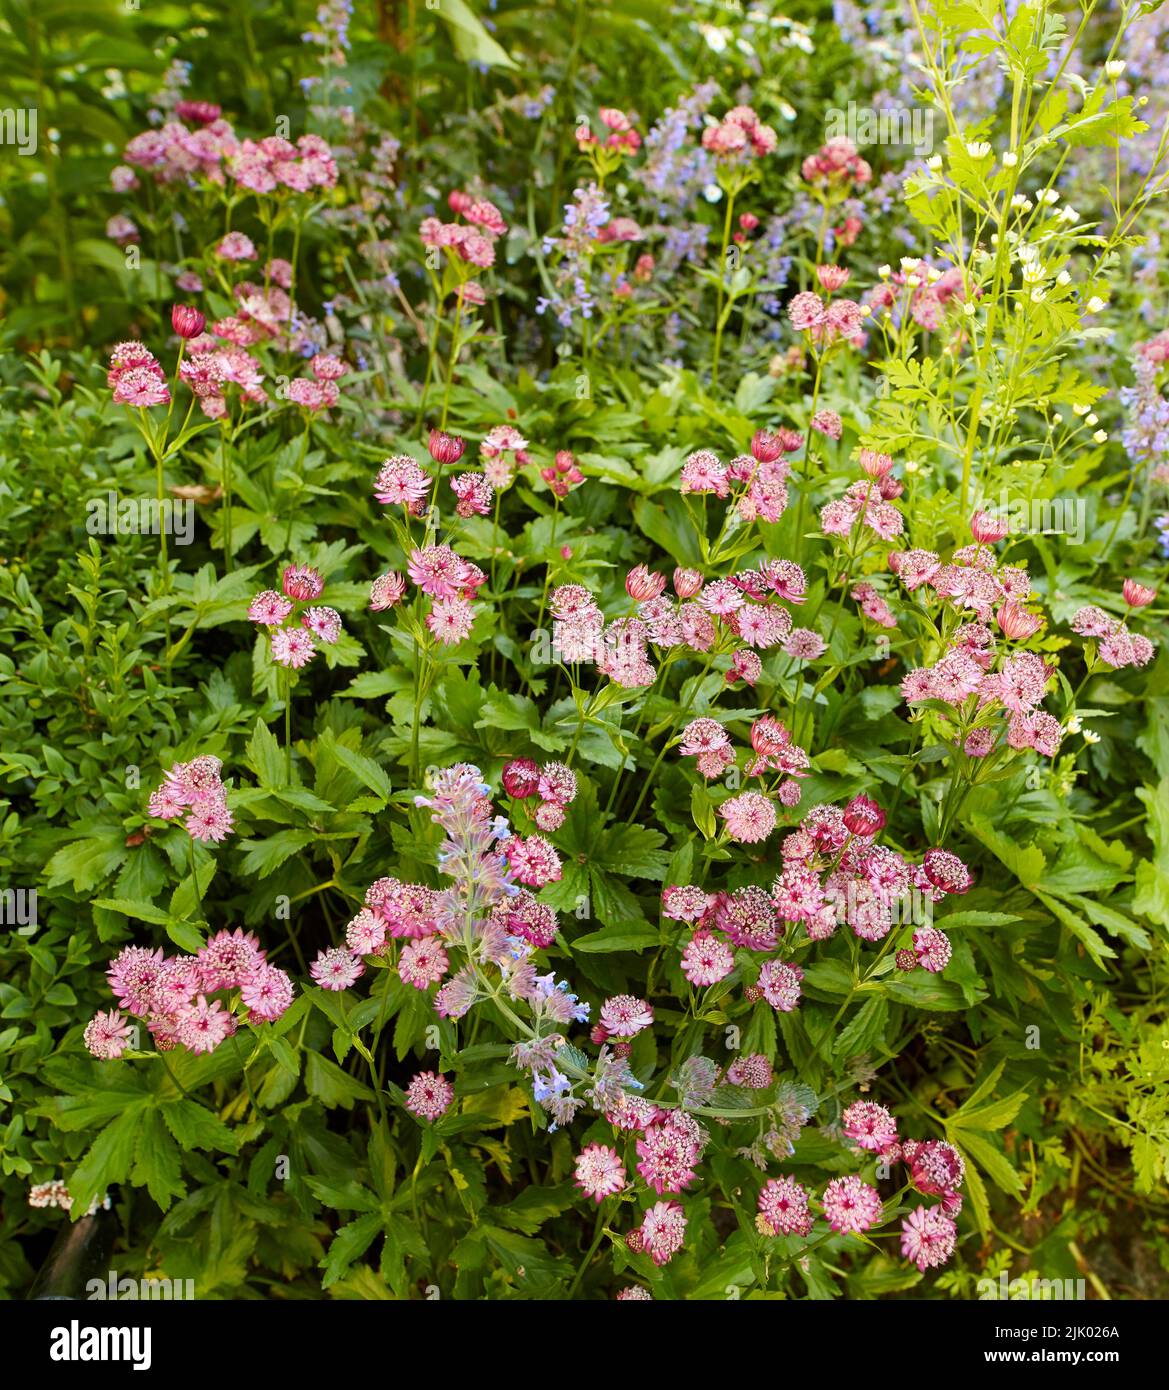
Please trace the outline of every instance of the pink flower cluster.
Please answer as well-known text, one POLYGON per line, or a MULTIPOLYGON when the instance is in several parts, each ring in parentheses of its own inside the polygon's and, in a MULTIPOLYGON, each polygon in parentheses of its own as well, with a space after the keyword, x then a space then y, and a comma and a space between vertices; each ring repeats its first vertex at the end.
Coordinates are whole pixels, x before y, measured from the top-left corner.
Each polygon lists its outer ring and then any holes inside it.
POLYGON ((418 1118, 433 1123, 446 1113, 454 1099, 454 1089, 444 1076, 430 1071, 424 1071, 415 1075, 405 1092, 405 1107, 418 1118))
POLYGON ((750 455, 740 455, 725 465, 713 451, 701 450, 689 456, 682 467, 681 492, 685 495, 713 495, 721 500, 728 499, 733 510, 745 521, 779 522, 788 504, 787 480, 792 469, 782 454, 797 452, 804 444, 803 436, 797 431, 782 429, 776 432, 758 431, 753 436, 750 455))
MULTIPOLYGON (((1071 621, 1072 630, 1079 636, 1096 640, 1100 660, 1117 670, 1129 666, 1143 667, 1151 661, 1155 653, 1155 645, 1145 636, 1132 633, 1125 622, 1092 605, 1086 605, 1077 610, 1071 621)), ((1125 582, 1125 596, 1130 608, 1143 606, 1155 597, 1155 592, 1130 580, 1125 582), (1133 602, 1133 597, 1139 597, 1141 602, 1133 602)))
POLYGON ((316 605, 315 601, 324 591, 324 581, 317 571, 308 566, 290 564, 282 574, 282 594, 271 590, 260 591, 251 601, 247 615, 250 621, 269 630, 271 656, 276 663, 292 670, 300 670, 313 659, 317 651, 316 641, 332 646, 339 640, 342 630, 341 615, 331 608, 316 605))
POLYGON ((459 556, 446 544, 438 544, 414 549, 409 557, 407 572, 409 578, 421 591, 433 600, 425 622, 435 641, 442 645, 456 644, 469 636, 474 622, 475 614, 472 598, 479 587, 486 582, 487 576, 479 567, 459 556))
POLYGON ((98 1013, 85 1028, 84 1041, 92 1055, 105 1059, 119 1058, 134 1042, 134 1029, 120 1010, 144 1021, 158 1051, 165 1052, 180 1046, 194 1053, 208 1053, 237 1031, 241 1019, 234 1010, 242 1004, 249 1024, 277 1021, 293 1001, 293 984, 285 972, 269 963, 256 938, 240 929, 219 931, 194 955, 165 956, 161 948, 125 947, 109 966, 108 979, 119 1008, 98 1013))
POLYGON ((903 268, 894 272, 865 295, 864 301, 875 313, 891 313, 899 303, 904 304, 907 297, 909 317, 925 331, 935 332, 942 325, 947 307, 953 303, 962 304, 967 298, 961 268, 952 267, 941 273, 921 260, 910 269, 903 268))
POLYGON ((610 132, 603 140, 594 135, 587 123, 583 123, 574 131, 578 147, 583 153, 602 145, 605 149, 633 155, 641 147, 642 139, 628 115, 620 109, 609 107, 600 107, 598 114, 601 122, 610 132))
MULTIPOLYGON (((258 141, 239 139, 230 123, 219 116, 219 108, 207 103, 183 102, 175 110, 199 128, 192 130, 180 120, 169 121, 158 129, 146 131, 130 139, 122 155, 126 165, 149 171, 157 183, 191 182, 200 179, 223 186, 229 178, 252 193, 265 194, 284 188, 301 194, 313 188, 333 188, 337 182, 337 169, 328 143, 319 136, 306 133, 294 144, 280 136, 268 136, 258 141)), ((125 190, 131 186, 123 174, 117 180, 125 190)))
POLYGON ((801 164, 802 177, 808 182, 820 186, 846 188, 853 184, 864 185, 872 179, 872 168, 859 154, 855 145, 846 137, 840 136, 829 140, 815 153, 806 157, 801 164))
POLYGON ((254 403, 265 402, 268 398, 263 386, 264 373, 259 361, 241 346, 218 347, 213 336, 203 333, 189 342, 188 353, 179 366, 179 377, 193 392, 205 417, 216 420, 226 418, 228 411, 226 389, 230 386, 238 387, 242 400, 254 403))
POLYGON ((200 755, 188 763, 177 763, 167 773, 162 785, 151 795, 148 805, 149 815, 167 820, 184 817, 184 826, 193 838, 205 843, 222 841, 233 828, 233 817, 227 805, 226 790, 221 779, 222 762, 214 755, 200 755))
POLYGON ((572 453, 566 450, 556 452, 553 464, 540 469, 540 476, 557 498, 562 499, 568 496, 573 487, 584 481, 584 475, 578 466, 572 453))
POLYGON ((904 520, 901 513, 893 504, 893 500, 900 496, 903 490, 901 483, 889 475, 876 480, 858 481, 849 486, 843 496, 828 503, 821 509, 820 517, 821 529, 825 535, 849 538, 857 531, 867 530, 882 541, 891 541, 901 534, 904 528, 904 520))
POLYGON ((773 153, 777 146, 776 130, 760 121, 752 106, 738 106, 733 108, 719 121, 704 127, 701 139, 702 147, 720 159, 737 162, 765 156, 773 153))
POLYGON ((139 342, 129 341, 117 345, 110 354, 110 364, 107 374, 107 383, 113 393, 113 399, 116 404, 128 405, 139 409, 169 403, 171 398, 166 375, 153 354, 139 342))
POLYGON ((549 834, 560 828, 565 818, 565 809, 575 798, 578 785, 576 775, 564 763, 553 761, 541 766, 531 759, 525 757, 512 760, 503 769, 502 778, 504 789, 515 799, 539 798, 539 804, 533 816, 537 828, 549 834))
MULTIPOLYGON (((964 1163, 958 1151, 944 1141, 898 1141, 896 1121, 886 1108, 873 1102, 857 1102, 843 1111, 842 1131, 859 1149, 879 1155, 887 1163, 903 1161, 909 1169, 909 1183, 922 1194, 942 1197, 939 1205, 915 1207, 901 1222, 901 1251, 910 1260, 922 1271, 943 1265, 953 1253, 957 1239, 956 1215, 963 1204, 958 1190, 964 1178, 964 1163)), ((818 1201, 829 1227, 840 1233, 862 1234, 880 1224, 883 1206, 878 1190, 854 1174, 830 1180, 818 1201)), ((812 1230, 811 1194, 798 1180, 786 1175, 768 1181, 758 1194, 756 1226, 762 1234, 808 1237, 812 1230)))
POLYGON ((807 332, 814 344, 828 346, 846 342, 858 347, 863 345, 864 337, 862 329, 865 315, 860 305, 849 298, 825 299, 814 291, 808 290, 797 293, 787 304, 787 313, 793 328, 800 332, 807 332))
POLYGON ((419 226, 419 235, 424 246, 445 249, 456 262, 472 267, 472 272, 491 267, 495 261, 495 241, 507 232, 507 226, 497 207, 488 200, 475 198, 456 189, 447 199, 452 211, 467 220, 445 223, 435 217, 426 217, 419 226))

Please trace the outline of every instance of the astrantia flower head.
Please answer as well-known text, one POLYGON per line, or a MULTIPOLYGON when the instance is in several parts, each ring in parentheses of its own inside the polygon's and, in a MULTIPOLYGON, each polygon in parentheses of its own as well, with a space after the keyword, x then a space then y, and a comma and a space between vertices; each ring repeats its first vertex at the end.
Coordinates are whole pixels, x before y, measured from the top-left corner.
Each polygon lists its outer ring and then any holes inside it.
POLYGON ((312 601, 320 597, 324 588, 324 582, 320 574, 310 566, 294 565, 286 566, 282 576, 282 586, 284 594, 291 599, 299 601, 312 601))
POLYGON ((842 1115, 842 1125, 845 1135, 863 1149, 882 1154, 897 1143, 897 1127, 895 1119, 885 1107, 874 1102, 858 1101, 848 1107, 842 1115))
POLYGON ((431 1071, 417 1073, 406 1089, 404 1105, 417 1118, 433 1122, 441 1118, 449 1108, 454 1098, 454 1089, 444 1077, 431 1071))
POLYGON ((625 1039, 630 1039, 652 1025, 654 1016, 653 1008, 645 1001, 629 995, 619 995, 606 1000, 600 1011, 599 1022, 609 1035, 625 1039))
POLYGON ((460 438, 436 429, 431 429, 428 442, 428 451, 435 462, 444 465, 454 464, 462 457, 465 447, 464 441, 460 438))
POLYGON ((335 947, 322 950, 310 967, 310 972, 314 979, 322 988, 333 991, 340 991, 351 987, 364 972, 362 959, 346 947, 335 947))
POLYGON ((886 819, 885 814, 879 805, 869 797, 861 794, 852 799, 845 808, 843 814, 844 824, 852 835, 862 838, 873 838, 883 829, 886 819))
POLYGON ((972 887, 973 879, 965 864, 952 852, 938 848, 927 850, 923 857, 922 868, 926 878, 933 887, 947 894, 963 895, 972 887))
POLYGON ((764 889, 754 886, 747 886, 719 896, 714 911, 714 921, 735 946, 758 951, 769 951, 775 948, 780 930, 780 926, 773 901, 764 889))
POLYGON ((957 1227, 941 1206, 922 1206, 915 1209, 901 1220, 901 1255, 913 1262, 921 1272, 945 1264, 954 1251, 957 1238, 957 1227))
POLYGON ((426 937, 416 940, 408 941, 403 948, 398 967, 400 978, 405 982, 421 990, 439 982, 446 974, 449 968, 449 959, 443 945, 437 937, 426 937))
POLYGON ((295 670, 303 668, 311 661, 316 651, 312 637, 306 628, 276 628, 272 633, 270 647, 272 659, 278 664, 295 670))
POLYGON ((393 607, 401 601, 405 595, 408 583, 400 573, 390 572, 380 576, 372 582, 370 593, 370 607, 372 611, 383 611, 393 607))
POLYGON ((663 890, 663 916, 671 919, 692 922, 696 921, 705 914, 711 902, 711 895, 698 886, 669 886, 663 890))
POLYGON ((588 1196, 598 1203, 622 1190, 626 1182, 625 1170, 617 1151, 610 1146, 595 1143, 585 1147, 575 1159, 575 1184, 588 1196))
POLYGON ((412 511, 416 511, 418 506, 425 498, 431 482, 420 465, 412 456, 401 454, 387 458, 382 464, 374 484, 374 497, 384 505, 403 506, 412 511))
POLYGON ((697 932, 683 949, 681 960, 681 971, 692 984, 704 987, 717 983, 731 974, 734 967, 734 955, 730 947, 718 937, 702 932, 697 932))
POLYGON ((687 1224, 685 1212, 680 1203, 672 1201, 657 1202, 645 1214, 641 1227, 627 1238, 631 1249, 636 1249, 648 1254, 657 1266, 665 1265, 682 1246, 687 1224))
POLYGON ((779 1012, 791 1012, 797 1007, 801 995, 803 971, 798 965, 773 960, 764 963, 759 976, 759 987, 768 1003, 779 1012))
POLYGON ((759 792, 748 791, 726 801, 719 808, 719 814, 726 822, 728 835, 738 843, 751 844, 765 841, 777 825, 777 813, 773 802, 759 792))
POLYGON ((326 607, 309 607, 301 616, 302 625, 318 639, 333 646, 339 640, 342 628, 340 615, 336 610, 326 607))
POLYGON ((196 955, 204 989, 209 991, 240 986, 265 959, 256 936, 237 927, 233 932, 225 929, 213 934, 196 955))
POLYGON ((918 964, 924 969, 933 973, 939 973, 944 970, 951 957, 952 951, 951 943, 945 933, 934 927, 925 926, 915 930, 913 938, 913 948, 918 964))
POLYGON ((247 615, 249 620, 262 626, 273 627, 279 626, 292 612, 293 604, 286 598, 272 590, 265 590, 255 596, 251 601, 247 615))
POLYGON ((903 1146, 903 1158, 909 1166, 912 1186, 924 1195, 947 1197, 956 1197, 965 1177, 965 1163, 960 1152, 946 1141, 930 1140, 919 1143, 908 1143, 903 1146))
POLYGON ((513 875, 520 882, 535 888, 560 880, 562 874, 561 861, 553 846, 541 836, 533 835, 525 838, 514 836, 506 841, 504 848, 513 875))
POLYGON ((132 1027, 118 1010, 97 1013, 86 1026, 83 1037, 86 1047, 92 1055, 104 1060, 117 1059, 133 1042, 132 1027))
POLYGON ((764 1231, 773 1235, 788 1235, 807 1236, 812 1229, 813 1219, 809 1210, 809 1196, 807 1190, 793 1178, 785 1175, 777 1179, 769 1180, 757 1196, 758 1216, 757 1225, 764 1231))
POLYGON ((727 1070, 726 1078, 729 1083, 751 1089, 763 1089, 771 1085, 773 1078, 771 1063, 764 1054, 756 1053, 737 1058, 727 1070))
POLYGON ((252 1019, 270 1022, 279 1019, 291 1004, 293 996, 293 986, 290 977, 282 970, 265 962, 254 968, 241 987, 241 999, 249 1010, 252 1019))
POLYGON ((866 1231, 878 1223, 881 1215, 882 1203, 878 1191, 854 1174, 829 1181, 821 1200, 824 1215, 834 1230, 844 1233, 866 1231))
POLYGON ((505 791, 512 797, 523 799, 536 794, 541 774, 539 765, 530 758, 522 757, 512 760, 506 764, 502 773, 502 781, 505 791))
POLYGON ((577 794, 577 781, 576 774, 564 764, 559 762, 548 762, 542 769, 538 778, 537 789, 539 796, 545 801, 564 806, 572 802, 577 794))

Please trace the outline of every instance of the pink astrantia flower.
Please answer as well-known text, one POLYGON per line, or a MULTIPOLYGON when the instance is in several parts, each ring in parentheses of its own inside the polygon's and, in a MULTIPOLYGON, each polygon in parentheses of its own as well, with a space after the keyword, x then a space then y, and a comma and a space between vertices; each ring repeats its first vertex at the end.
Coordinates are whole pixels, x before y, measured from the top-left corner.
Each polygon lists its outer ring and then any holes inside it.
POLYGON ((700 887, 689 885, 683 886, 668 886, 663 891, 663 916, 675 920, 695 922, 705 914, 711 902, 711 895, 700 887))
POLYGON ((630 1039, 652 1025, 654 1016, 653 1008, 645 1001, 629 995, 619 995, 606 1000, 600 1011, 599 1021, 609 1034, 624 1039, 630 1039))
POLYGON ((897 1128, 895 1119, 885 1107, 874 1102, 858 1101, 846 1108, 841 1119, 844 1134, 861 1148, 872 1152, 881 1153, 897 1144, 897 1128))
POLYGON ((310 662, 315 654, 316 649, 311 634, 304 628, 276 628, 272 633, 270 647, 272 659, 279 664, 292 669, 301 669, 310 662))
POLYGON ((416 513, 419 505, 426 497, 431 481, 417 461, 411 456, 402 454, 387 458, 382 464, 374 484, 374 497, 384 505, 403 506, 416 513))
POLYGON ((340 615, 336 610, 326 607, 310 607, 302 615, 301 620, 303 627, 312 633, 315 637, 329 645, 335 644, 339 639, 342 628, 340 615))
POLYGON ((637 1168, 642 1179, 660 1195, 669 1192, 681 1192, 697 1179, 697 1174, 693 1166, 699 1159, 704 1140, 702 1132, 691 1117, 680 1111, 671 1111, 662 1119, 646 1127, 642 1138, 636 1141, 636 1150, 639 1157, 637 1168))
POLYGON ((714 984, 727 977, 734 969, 734 956, 730 947, 720 939, 712 935, 699 932, 693 937, 683 950, 681 960, 681 969, 688 980, 693 984, 705 987, 714 984))
POLYGON ((132 1027, 118 1009, 104 1012, 99 1011, 86 1026, 83 1037, 86 1047, 92 1055, 104 1060, 117 1059, 131 1046, 133 1038, 132 1027))
POLYGON ((554 847, 541 836, 533 835, 525 838, 514 835, 506 841, 504 848, 513 875, 521 883, 534 887, 540 887, 552 882, 559 881, 562 875, 561 861, 554 847))
POLYGON ((773 1074, 771 1063, 764 1054, 756 1053, 737 1058, 727 1070, 726 1078, 729 1083, 751 1089, 764 1089, 772 1084, 773 1074))
POLYGON ((773 802, 761 793, 748 791, 726 801, 719 808, 719 815, 725 820, 729 837, 739 843, 752 844, 765 840, 775 828, 777 821, 777 813, 773 802))
POLYGON ((289 600, 272 590, 265 590, 255 596, 251 601, 247 615, 249 620, 262 626, 277 627, 292 613, 293 605, 289 600))
POLYGON ((394 572, 387 572, 373 581, 370 591, 370 609, 375 612, 384 611, 397 605, 405 595, 408 583, 401 574, 394 572))
POLYGON ((630 1248, 642 1251, 650 1256, 657 1266, 664 1266, 682 1246, 688 1219, 680 1202, 666 1201, 654 1204, 645 1214, 641 1227, 626 1238, 630 1248))
POLYGON ((792 1012, 798 1005, 801 995, 803 970, 797 965, 776 960, 771 960, 764 963, 760 971, 758 986, 767 1002, 779 1012, 792 1012))
POLYGON ((351 987, 364 972, 362 959, 346 947, 335 947, 322 950, 310 967, 310 974, 322 988, 333 991, 340 991, 351 987))
POLYGON ((882 1203, 878 1191, 854 1174, 829 1181, 821 1200, 824 1215, 834 1230, 843 1233, 861 1233, 871 1228, 880 1221, 882 1203))
POLYGON ((454 1098, 454 1089, 444 1077, 431 1071, 417 1073, 405 1091, 405 1106, 417 1118, 432 1122, 441 1118, 449 1108, 454 1098))
POLYGON ((294 564, 286 567, 282 576, 282 586, 284 594, 289 598, 299 601, 312 601, 320 597, 324 588, 323 578, 316 570, 308 566, 294 564))
POLYGON ((248 1008, 252 1018, 270 1022, 279 1019, 291 1004, 293 996, 293 983, 284 971, 265 962, 255 967, 241 987, 241 1000, 248 1008))
POLYGON ((807 1190, 792 1177, 785 1175, 777 1179, 769 1180, 759 1194, 757 1199, 758 1215, 757 1224, 759 1228, 773 1235, 790 1235, 807 1236, 812 1229, 813 1219, 809 1210, 809 1196, 807 1190))
POLYGON ((428 937, 407 942, 403 949, 398 965, 399 976, 405 982, 420 990, 425 989, 443 979, 449 968, 449 959, 443 946, 437 937, 428 937))
POLYGON ((951 944, 946 934, 936 928, 927 926, 917 929, 913 936, 913 949, 919 966, 933 973, 939 973, 943 971, 951 958, 952 950, 951 944))
POLYGON ((622 1190, 626 1182, 626 1173, 618 1152, 610 1146, 594 1143, 585 1147, 575 1159, 575 1184, 598 1204, 606 1198, 622 1190))
POLYGON ((902 1256, 913 1262, 921 1272, 945 1264, 955 1249, 957 1238, 957 1227, 941 1206, 926 1207, 922 1206, 915 1209, 902 1219, 900 1244, 902 1256))
POLYGON ((437 642, 443 645, 452 645, 464 640, 470 635, 474 622, 474 605, 461 598, 435 600, 425 620, 427 627, 437 642))

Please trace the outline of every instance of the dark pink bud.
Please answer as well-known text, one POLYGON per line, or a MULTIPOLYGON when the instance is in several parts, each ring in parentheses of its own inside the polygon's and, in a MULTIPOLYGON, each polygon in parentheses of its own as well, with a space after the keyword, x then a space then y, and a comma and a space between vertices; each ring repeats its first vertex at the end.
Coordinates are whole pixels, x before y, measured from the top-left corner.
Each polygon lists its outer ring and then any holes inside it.
POLYGON ((432 458, 441 465, 453 464, 460 459, 464 451, 465 445, 462 439, 445 433, 441 431, 432 429, 429 436, 428 449, 432 458))
POLYGON ((886 817, 880 806, 870 798, 862 794, 855 797, 846 807, 843 814, 843 823, 852 835, 865 838, 871 838, 877 835, 885 825, 886 817))
POLYGON ((185 340, 197 337, 203 330, 206 322, 204 314, 193 306, 176 304, 172 308, 172 327, 178 336, 185 340))
POLYGON ((766 430, 759 430, 754 435, 751 442, 751 452, 756 461, 762 463, 768 463, 776 461, 784 451, 784 443, 781 437, 766 430))
POLYGON ((502 775, 503 786, 509 795, 518 799, 524 799, 536 793, 540 777, 540 768, 532 759, 524 757, 513 760, 504 767, 502 775))

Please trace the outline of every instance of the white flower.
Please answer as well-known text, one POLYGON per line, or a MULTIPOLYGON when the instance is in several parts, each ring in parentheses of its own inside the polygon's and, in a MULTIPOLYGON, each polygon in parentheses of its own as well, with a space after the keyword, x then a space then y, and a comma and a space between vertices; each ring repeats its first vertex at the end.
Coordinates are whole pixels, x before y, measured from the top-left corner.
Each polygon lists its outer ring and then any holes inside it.
POLYGON ((1106 301, 1094 295, 1087 303, 1085 312, 1091 314, 1098 313, 1106 307, 1106 301))
POLYGON ((1038 202, 1045 205, 1050 206, 1057 202, 1059 198, 1058 192, 1050 187, 1037 192, 1035 196, 1038 202))
POLYGON ((1086 426, 1091 427, 1095 427, 1098 423, 1098 417, 1095 413, 1091 413, 1086 416, 1085 421, 1086 426))
POLYGON ((1107 432, 1101 429, 1096 431, 1092 436, 1094 442, 1101 445, 1107 441, 1109 436, 1107 432))
POLYGON ((993 152, 990 143, 983 141, 969 142, 966 147, 967 154, 973 159, 980 160, 991 157, 993 152))
POLYGON ((1123 73, 1127 65, 1124 60, 1112 60, 1105 64, 1104 71, 1107 78, 1113 81, 1117 80, 1123 73))
POLYGON ((1006 167, 1011 168, 1016 166, 1018 162, 1018 154, 1014 151, 1008 151, 1002 155, 1002 164, 1006 167))
POLYGON ((1100 735, 1096 732, 1092 730, 1084 730, 1083 735, 1084 741, 1089 744, 1094 744, 1100 742, 1100 735))

